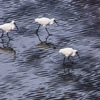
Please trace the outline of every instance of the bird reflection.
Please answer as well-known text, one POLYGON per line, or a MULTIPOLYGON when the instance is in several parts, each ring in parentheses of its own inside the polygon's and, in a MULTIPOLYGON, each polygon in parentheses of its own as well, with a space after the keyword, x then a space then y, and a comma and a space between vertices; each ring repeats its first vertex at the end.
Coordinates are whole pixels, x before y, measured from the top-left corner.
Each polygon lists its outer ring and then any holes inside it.
POLYGON ((48 39, 50 35, 47 36, 45 40, 46 41, 42 41, 39 36, 40 35, 37 35, 39 40, 40 40, 41 43, 36 45, 37 48, 41 48, 48 49, 50 48, 55 49, 57 48, 53 45, 55 44, 49 43, 47 42, 47 38, 48 39))
POLYGON ((73 71, 73 65, 69 63, 70 64, 63 64, 64 73, 69 73, 72 69, 73 71))
POLYGON ((76 80, 76 76, 70 71, 74 69, 73 68, 72 64, 67 64, 69 65, 63 65, 65 77, 66 80, 71 82, 76 80))
POLYGON ((15 58, 16 52, 14 49, 9 46, 9 44, 10 40, 9 40, 5 42, 4 39, 1 39, 2 43, 1 41, 2 47, 0 47, 0 52, 2 49, 2 51, 7 53, 8 54, 13 54, 14 59, 15 58))

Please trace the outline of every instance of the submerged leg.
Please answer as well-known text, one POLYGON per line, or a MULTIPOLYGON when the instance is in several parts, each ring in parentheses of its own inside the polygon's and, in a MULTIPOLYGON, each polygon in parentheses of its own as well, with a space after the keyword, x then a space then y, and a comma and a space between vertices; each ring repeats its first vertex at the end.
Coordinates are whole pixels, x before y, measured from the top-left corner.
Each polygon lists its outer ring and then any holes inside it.
POLYGON ((37 34, 41 25, 39 25, 37 31, 36 29, 36 34, 37 34))
POLYGON ((49 36, 53 34, 49 34, 49 33, 46 27, 45 28, 49 36))
POLYGON ((39 40, 42 42, 37 32, 36 35, 37 35, 39 40))
POLYGON ((42 42, 39 36, 38 32, 41 25, 39 25, 37 30, 36 31, 36 35, 37 35, 39 40, 42 42))
POLYGON ((46 43, 48 38, 49 38, 49 34, 46 38, 46 43))
POLYGON ((74 63, 70 60, 70 56, 68 56, 68 60, 73 64, 74 63))

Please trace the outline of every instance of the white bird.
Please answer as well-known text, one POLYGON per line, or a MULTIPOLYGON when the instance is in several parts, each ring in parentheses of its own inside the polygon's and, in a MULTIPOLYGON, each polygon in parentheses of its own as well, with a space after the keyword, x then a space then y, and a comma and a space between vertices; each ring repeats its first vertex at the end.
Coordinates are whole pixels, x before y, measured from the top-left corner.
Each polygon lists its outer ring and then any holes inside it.
POLYGON ((6 23, 2 25, 0 25, 0 29, 2 29, 3 30, 1 38, 2 38, 4 34, 4 30, 6 32, 8 37, 9 37, 8 32, 9 32, 15 29, 15 26, 18 30, 18 28, 14 20, 9 23, 6 23))
POLYGON ((78 54, 76 55, 80 58, 78 53, 77 50, 70 48, 62 48, 64 49, 60 49, 59 52, 60 53, 64 54, 65 58, 64 56, 63 65, 65 61, 66 56, 67 58, 68 56, 68 60, 71 62, 73 62, 69 59, 71 55, 72 56, 76 56, 74 55, 78 54))
POLYGON ((41 17, 43 18, 36 18, 35 21, 36 22, 40 24, 37 30, 36 29, 36 33, 38 33, 38 31, 41 25, 44 26, 48 34, 49 35, 50 35, 46 27, 48 25, 52 25, 54 22, 59 26, 55 19, 55 18, 50 19, 45 17, 41 17))

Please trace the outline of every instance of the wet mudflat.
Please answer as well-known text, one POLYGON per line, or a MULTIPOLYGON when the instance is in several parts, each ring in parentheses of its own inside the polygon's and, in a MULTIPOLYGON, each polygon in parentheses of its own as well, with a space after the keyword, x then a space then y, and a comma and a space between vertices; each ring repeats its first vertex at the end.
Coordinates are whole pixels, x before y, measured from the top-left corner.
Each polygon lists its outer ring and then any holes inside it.
MULTIPOLYGON (((32 0, 28 1, 24 0, 0 0, 0 24, 14 20, 15 20, 20 30, 16 30, 9 33, 10 38, 11 36, 10 42, 6 35, 1 39, 0 37, 0 100, 100 100, 100 41, 100 8, 100 4, 99 0, 93 1, 85 1, 79 0, 81 1, 73 0, 36 0, 38 1, 32 0), (38 24, 34 22, 34 18, 41 17, 43 16, 51 18, 55 18, 59 25, 54 24, 47 27, 49 32, 53 35, 48 37, 48 35, 44 27, 41 27, 39 31, 39 35, 42 41, 46 41, 42 44, 35 33, 38 26, 38 24), (63 55, 58 53, 60 49, 65 47, 70 47, 78 50, 81 57, 79 60, 77 56, 72 58, 74 64, 71 64, 66 58, 66 63, 67 64, 63 65, 63 55)), ((0 35, 3 33, 0 29, 0 35)))

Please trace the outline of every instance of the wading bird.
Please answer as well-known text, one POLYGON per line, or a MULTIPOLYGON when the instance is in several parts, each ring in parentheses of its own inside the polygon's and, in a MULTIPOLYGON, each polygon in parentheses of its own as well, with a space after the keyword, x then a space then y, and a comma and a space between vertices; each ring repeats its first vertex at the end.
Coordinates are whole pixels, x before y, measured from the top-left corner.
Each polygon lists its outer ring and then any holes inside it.
POLYGON ((9 32, 15 29, 15 26, 18 30, 18 28, 15 22, 16 21, 11 21, 10 23, 6 23, 2 25, 0 25, 0 29, 4 30, 2 31, 1 39, 3 37, 4 33, 4 31, 6 32, 8 37, 9 37, 8 32, 9 32))
POLYGON ((71 48, 62 48, 64 49, 60 49, 59 52, 60 53, 64 54, 65 57, 64 56, 63 65, 65 63, 65 59, 67 56, 68 58, 68 60, 73 63, 70 59, 71 56, 75 56, 77 53, 77 55, 80 59, 80 57, 77 51, 78 50, 75 50, 71 48))
POLYGON ((56 22, 55 18, 50 19, 45 17, 41 17, 43 18, 37 18, 36 17, 35 22, 38 22, 40 24, 37 30, 36 29, 36 34, 38 34, 38 31, 41 25, 44 26, 48 34, 49 35, 50 35, 46 27, 47 25, 51 25, 55 22, 58 26, 60 25, 56 22))

